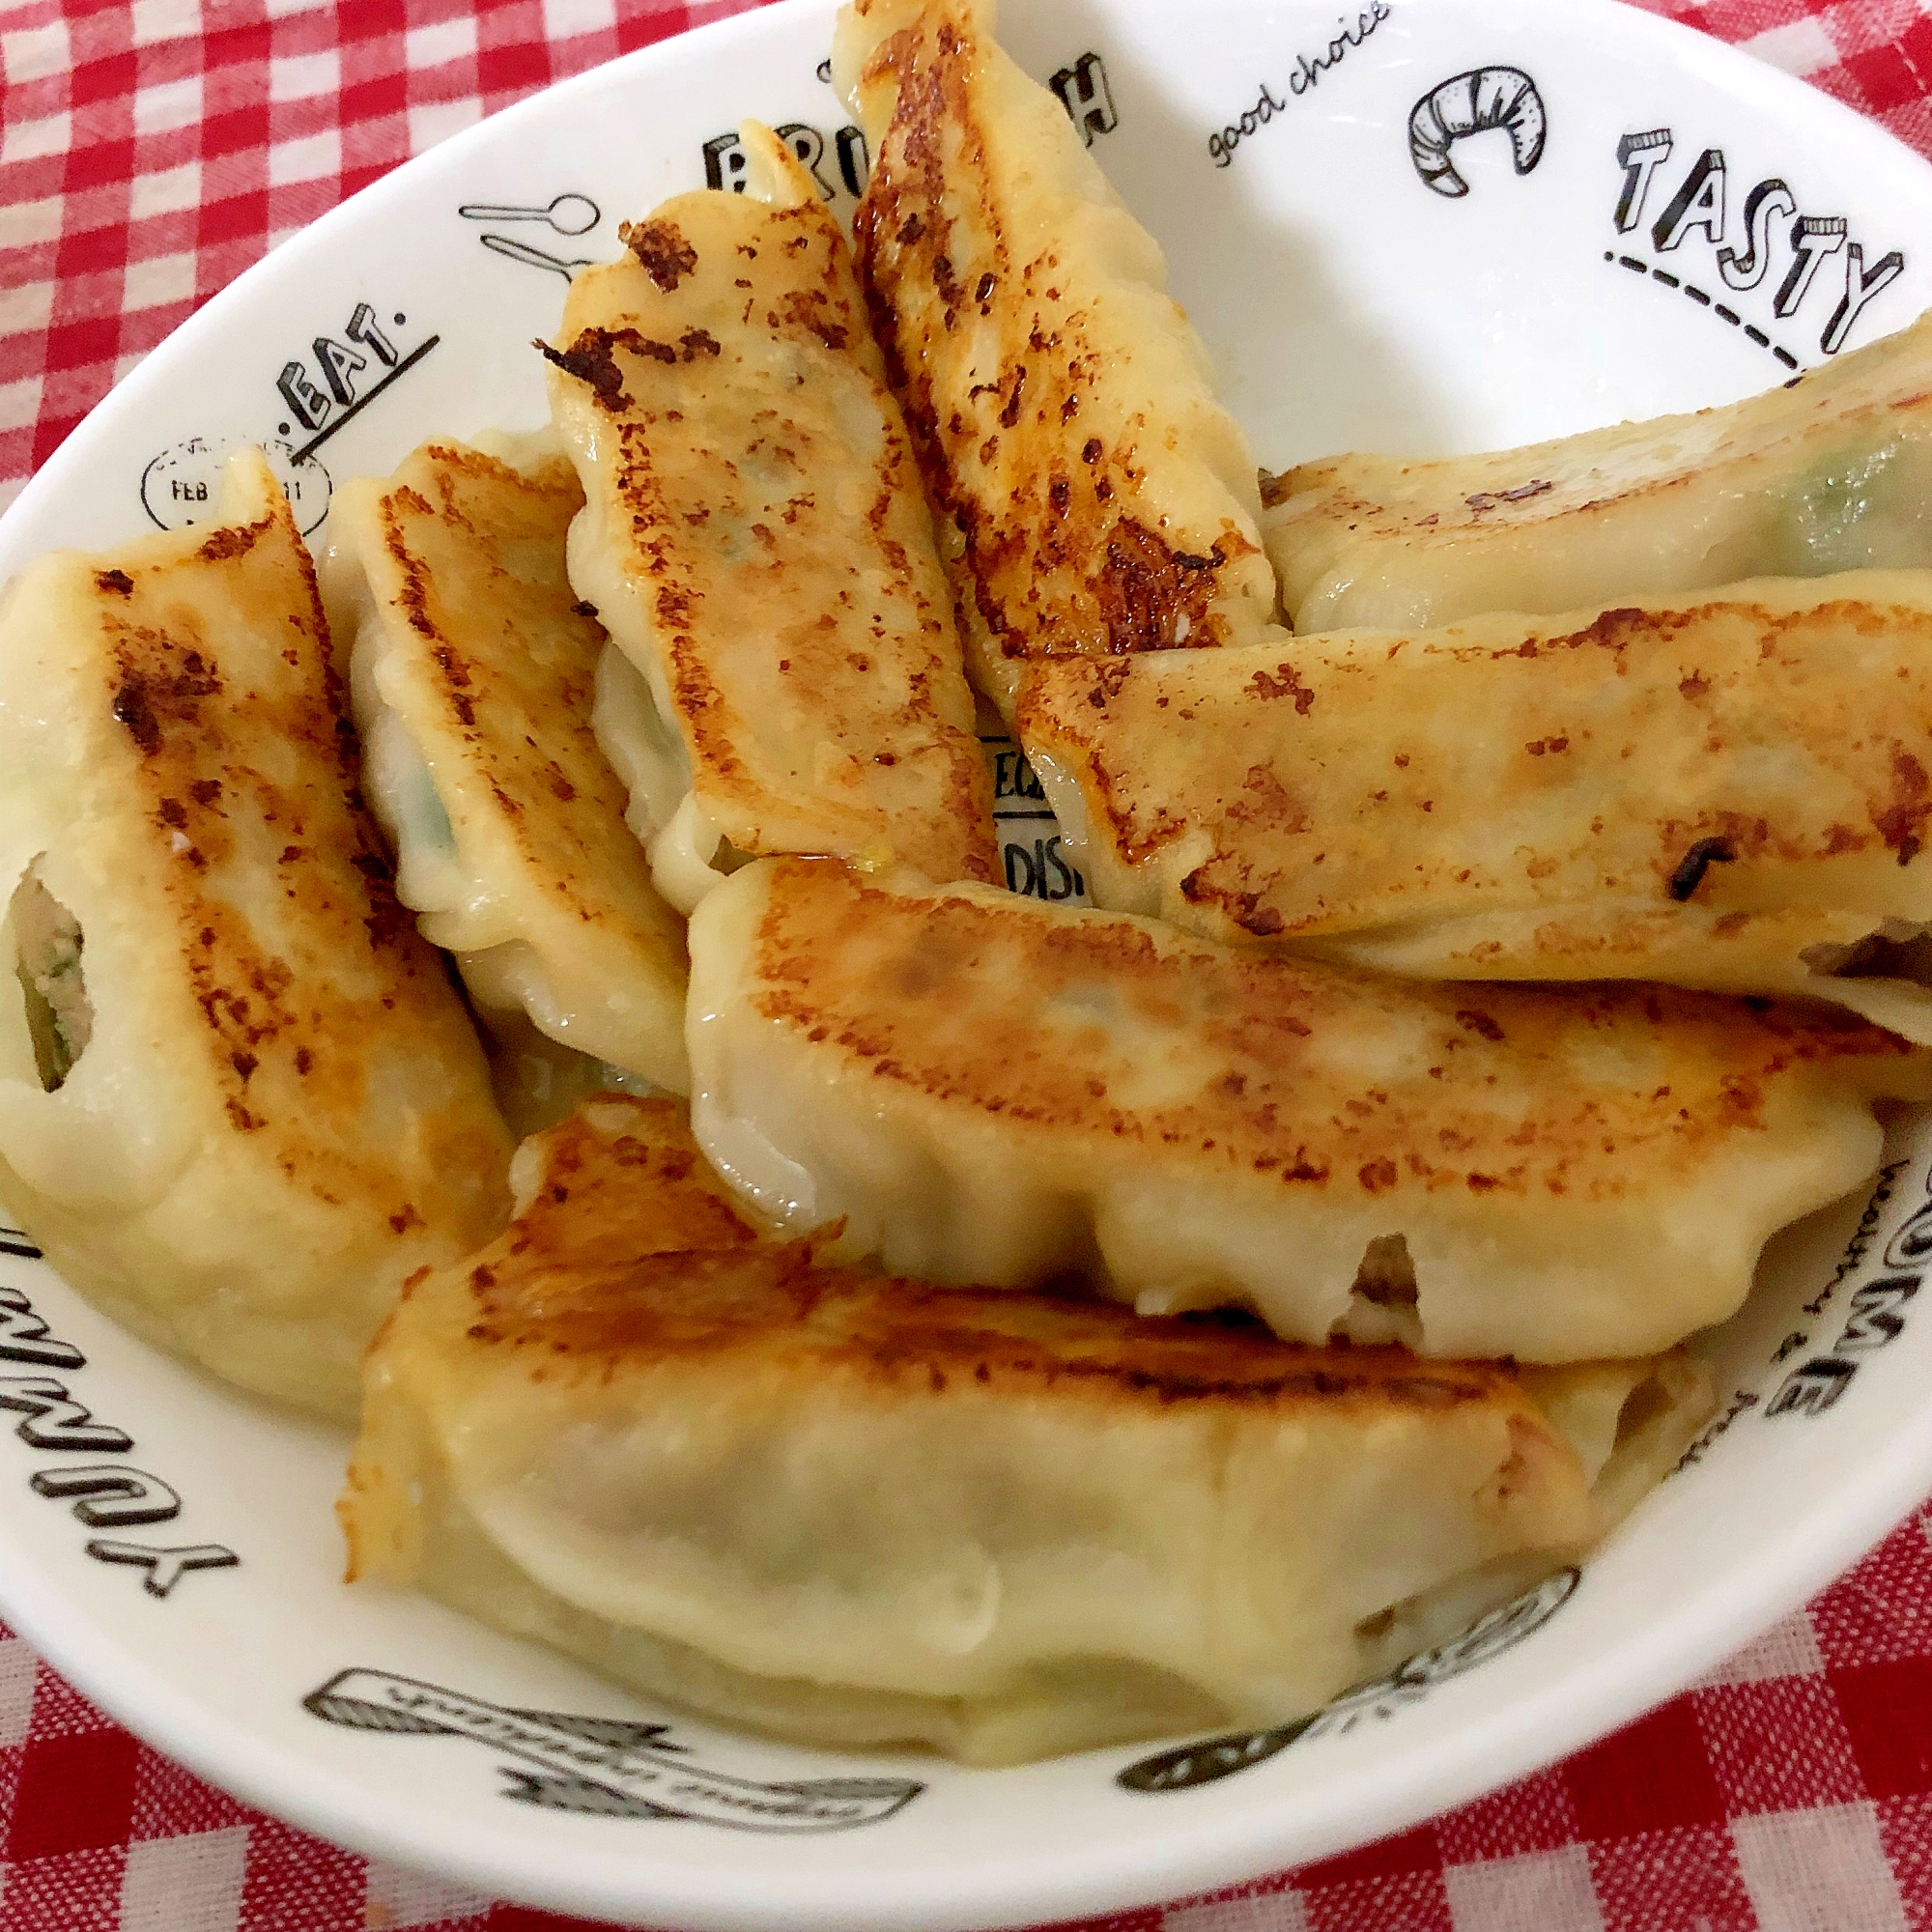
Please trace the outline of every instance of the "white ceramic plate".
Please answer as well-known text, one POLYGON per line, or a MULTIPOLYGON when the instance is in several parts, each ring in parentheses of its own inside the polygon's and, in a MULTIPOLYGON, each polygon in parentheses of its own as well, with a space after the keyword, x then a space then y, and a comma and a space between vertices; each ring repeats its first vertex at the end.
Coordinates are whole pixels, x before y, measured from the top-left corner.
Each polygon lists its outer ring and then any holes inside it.
MULTIPOLYGON (((331 1507, 345 1444, 257 1406, 118 1333, 14 1241, 0 1244, 0 1401, 20 1432, 0 1435, 0 1608, 64 1673, 151 1742, 241 1795, 335 1840, 554 1909, 698 1928, 932 1928, 1016 1924, 1199 1889, 1384 1834, 1573 1748, 1666 1695, 1824 1583, 1932 1488, 1932 1315, 1914 1302, 1932 1250, 1926 1133, 1901 1134, 1880 1191, 1782 1239, 1748 1312, 1712 1344, 1729 1406, 1693 1457, 1586 1570, 1299 1730, 1211 1750, 1115 1749, 997 1774, 772 1746, 643 1705, 573 1666, 415 1600, 344 1588, 331 1507), (78 1495, 61 1474, 90 1462, 132 1464, 182 1498, 166 1520, 167 1496, 78 1495), (105 1434, 61 1434, 61 1392, 105 1434)), ((1122 193, 1169 249, 1174 284, 1218 356, 1228 396, 1270 468, 1350 444, 1431 452, 1492 445, 1737 397, 1909 322, 1932 298, 1932 171, 1874 128, 1799 83, 1608 0, 1013 0, 1005 37, 1026 68, 1060 86, 1122 193), (1751 211, 1783 211, 1765 276, 1735 291, 1751 211), (1501 69, 1480 97, 1510 105, 1506 125, 1451 141, 1477 71, 1501 69)), ((530 337, 553 330, 570 264, 614 254, 616 221, 733 167, 728 129, 747 112, 787 127, 844 210, 864 162, 823 74, 832 6, 790 0, 584 75, 432 152, 275 252, 153 355, 73 436, 0 525, 0 580, 48 547, 102 544, 197 515, 222 451, 239 439, 275 445, 305 524, 319 528, 333 478, 387 469, 423 436, 539 422, 544 392, 530 337)))

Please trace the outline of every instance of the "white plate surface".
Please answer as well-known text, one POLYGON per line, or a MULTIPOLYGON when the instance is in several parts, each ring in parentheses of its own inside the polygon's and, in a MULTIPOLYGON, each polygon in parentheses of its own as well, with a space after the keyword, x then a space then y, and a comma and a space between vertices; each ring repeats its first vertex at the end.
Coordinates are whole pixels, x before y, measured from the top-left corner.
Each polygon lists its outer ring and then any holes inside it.
MULTIPOLYGON (((0 1246, 0 1276, 85 1363, 34 1344, 17 1313, 0 1339, 0 1397, 33 1429, 20 1378, 55 1378, 185 1502, 167 1524, 89 1526, 42 1478, 76 1459, 0 1432, 0 1608, 63 1672, 149 1741, 247 1799, 338 1841, 553 1909, 672 1926, 848 1932, 1015 1924, 1176 1895, 1324 1854, 1400 1828, 1571 1749, 1670 1693, 1824 1583, 1932 1489, 1932 1318, 1913 1298, 1932 1257, 1927 1134, 1901 1132, 1880 1191, 1780 1240, 1749 1310, 1710 1345, 1729 1406, 1690 1466, 1661 1489, 1562 1601, 1554 1590, 1471 1645, 1348 1701, 1298 1738, 1122 1785, 1151 1747, 995 1773, 771 1746, 644 1705, 571 1665, 413 1599, 345 1588, 331 1507, 346 1446, 156 1356, 99 1318, 43 1264, 0 1246), (239 1560, 179 1575, 112 1556, 112 1543, 226 1550, 239 1560), (574 1776, 605 1787, 601 1812, 521 1802, 574 1776), (901 1780, 874 1796, 753 1788, 842 1776, 901 1780), (583 1717, 669 1723, 664 1740, 584 1737, 583 1717)), ((1005 39, 1028 71, 1064 88, 1118 188, 1169 250, 1175 286, 1217 356, 1226 394, 1269 468, 1352 444, 1429 453, 1499 444, 1740 396, 1905 324, 1932 301, 1932 170, 1847 109, 1699 37, 1601 0, 1012 0, 1005 39), (1412 155, 1410 113, 1446 81, 1502 66, 1531 82, 1548 130, 1497 128, 1412 155), (1719 251, 1744 254, 1750 189, 1775 178, 1817 226, 1803 259, 1786 241, 1754 289, 1731 290, 1719 251)), ((276 444, 305 523, 320 526, 332 479, 387 469, 425 435, 535 425, 545 406, 531 336, 553 331, 569 264, 614 255, 616 222, 732 166, 726 131, 746 113, 793 128, 843 212, 861 164, 821 68, 832 7, 787 0, 571 81, 435 150, 276 251, 157 350, 68 441, 0 525, 0 581, 46 548, 101 545, 195 516, 222 451, 242 439, 276 444), (520 223, 465 212, 513 205, 552 211, 520 223)))

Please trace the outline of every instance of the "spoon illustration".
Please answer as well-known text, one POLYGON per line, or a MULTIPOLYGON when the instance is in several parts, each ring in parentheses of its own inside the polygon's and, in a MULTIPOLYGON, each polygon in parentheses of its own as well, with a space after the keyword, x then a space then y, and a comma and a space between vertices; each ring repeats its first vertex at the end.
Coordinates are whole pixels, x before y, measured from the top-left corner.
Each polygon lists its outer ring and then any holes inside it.
POLYGON ((508 221, 532 220, 544 222, 563 236, 581 235, 595 227, 601 218, 601 210, 589 197, 575 193, 562 193, 543 208, 472 204, 463 205, 458 212, 463 217, 475 220, 508 221))
POLYGON ((592 265, 586 259, 566 261, 528 244, 496 234, 486 234, 480 238, 484 246, 512 260, 522 262, 536 268, 554 270, 569 281, 577 270, 592 265))

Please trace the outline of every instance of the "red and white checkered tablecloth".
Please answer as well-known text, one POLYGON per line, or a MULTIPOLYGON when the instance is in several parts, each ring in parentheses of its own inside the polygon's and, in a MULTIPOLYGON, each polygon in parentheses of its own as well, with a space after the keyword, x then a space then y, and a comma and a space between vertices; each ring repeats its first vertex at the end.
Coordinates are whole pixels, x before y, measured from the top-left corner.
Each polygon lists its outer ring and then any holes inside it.
MULTIPOLYGON (((0 0, 0 508, 117 379, 211 295, 277 242, 407 156, 547 83, 753 0, 0 0)), ((1881 1932, 1932 1927, 1932 1508, 1808 1606, 1684 1697, 1563 1765, 1396 1838, 1223 1896, 1148 1909, 1083 1928, 1087 1932, 1881 1932)), ((232 1802, 118 1729, 0 1628, 0 1932, 563 1932, 582 1923, 503 1904, 335 1849, 232 1802)), ((1812 80, 1932 156, 1932 0, 1638 0, 1812 80)))

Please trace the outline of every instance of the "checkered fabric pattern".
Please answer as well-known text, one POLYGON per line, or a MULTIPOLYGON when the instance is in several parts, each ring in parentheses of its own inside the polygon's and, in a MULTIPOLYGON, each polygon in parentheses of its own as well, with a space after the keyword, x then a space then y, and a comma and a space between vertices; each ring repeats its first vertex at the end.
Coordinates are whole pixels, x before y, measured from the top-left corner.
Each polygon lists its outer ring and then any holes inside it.
MULTIPOLYGON (((1932 1509, 1914 1518, 1839 1582, 1673 1703, 1557 1767, 1392 1839, 1236 1890, 1086 1922, 1076 1932, 1915 1932, 1932 1925, 1932 1509)), ((489 1901, 460 1887, 351 1856, 233 1803, 119 1729, 0 1629, 0 1932, 592 1932, 587 1922, 489 1901)))
POLYGON ((1634 4, 1710 33, 1807 80, 1881 123, 1909 145, 1932 156, 1932 5, 1926 0, 1634 0, 1634 4))
MULTIPOLYGON (((138 357, 267 248, 407 156, 544 84, 753 0, 0 0, 0 507, 138 357)), ((1687 1695, 1563 1765, 1396 1838, 1239 1890, 1092 1922, 1080 1932, 1894 1932, 1932 1927, 1932 1510, 1905 1523, 1853 1573, 1687 1695)), ((502 1904, 331 1848, 232 1802, 115 1727, 0 1628, 0 1932, 566 1932, 582 1923, 502 1904)), ((1813 81, 1932 156, 1932 0, 1637 0, 1813 81)))
POLYGON ((12 7, 0 0, 0 509, 112 384, 199 305, 274 244, 410 156, 533 91, 639 46, 755 4, 750 0, 31 0, 12 7))

